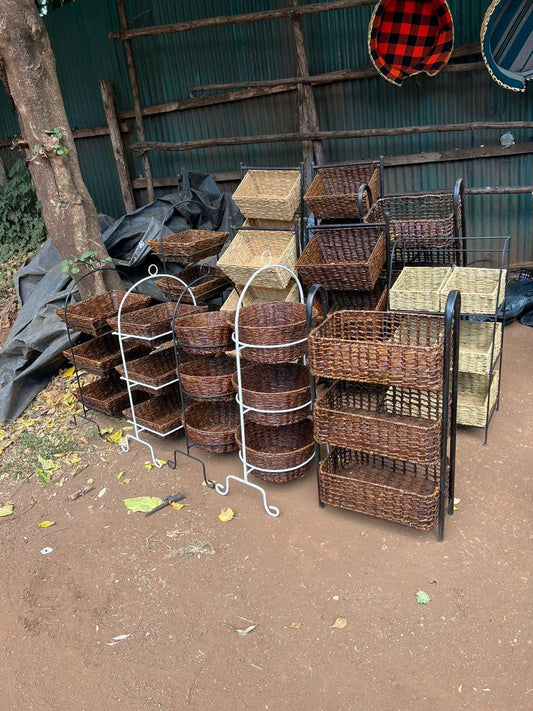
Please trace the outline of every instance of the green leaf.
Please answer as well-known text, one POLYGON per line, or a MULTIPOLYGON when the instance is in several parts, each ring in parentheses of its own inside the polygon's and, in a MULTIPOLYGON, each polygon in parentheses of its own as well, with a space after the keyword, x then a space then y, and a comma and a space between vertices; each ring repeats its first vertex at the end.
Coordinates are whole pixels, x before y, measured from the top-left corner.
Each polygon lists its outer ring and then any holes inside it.
POLYGON ((419 590, 416 594, 417 598, 417 603, 420 604, 427 604, 429 603, 431 599, 429 595, 424 591, 423 590, 419 590))
POLYGON ((46 474, 42 468, 38 466, 36 469, 36 473, 40 480, 44 482, 45 483, 50 483, 51 480, 49 476, 47 475, 46 474))
POLYGON ((92 259, 96 256, 96 252, 92 251, 86 251, 82 253, 83 254, 79 257, 79 261, 86 261, 90 259, 92 259))
POLYGON ((64 149, 58 146, 59 147, 55 147, 55 150, 57 155, 61 155, 64 154, 64 149))
POLYGON ((61 271, 64 273, 69 273, 69 264, 67 260, 62 260, 60 264, 61 268, 61 271))
POLYGON ((71 273, 73 274, 77 274, 81 271, 80 270, 78 267, 74 266, 71 269, 71 273))
POLYGON ((143 496, 145 497, 139 497, 127 499, 123 500, 126 507, 130 510, 134 512, 148 512, 152 511, 155 507, 159 506, 164 501, 160 498, 156 497, 143 496))

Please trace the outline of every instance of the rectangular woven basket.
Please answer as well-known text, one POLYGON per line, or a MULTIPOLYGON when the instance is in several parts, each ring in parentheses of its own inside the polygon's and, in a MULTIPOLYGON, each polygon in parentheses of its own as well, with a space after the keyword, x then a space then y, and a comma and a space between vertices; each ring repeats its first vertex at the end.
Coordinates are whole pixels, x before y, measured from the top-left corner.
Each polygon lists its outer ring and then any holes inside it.
POLYGON ((309 287, 316 283, 322 284, 326 289, 339 290, 373 290, 386 259, 385 235, 380 227, 368 226, 360 227, 338 227, 316 230, 304 250, 296 265, 301 280, 309 287))
MULTIPOLYGON (((294 284, 283 289, 271 288, 256 288, 252 285, 247 289, 242 302, 243 307, 259 302, 264 302, 279 301, 295 303, 299 301, 299 297, 297 288, 294 284)), ((232 290, 220 309, 222 311, 235 311, 237 307, 239 298, 239 294, 237 290, 232 290)))
MULTIPOLYGON (((95 373, 103 374, 113 370, 121 361, 122 357, 118 338, 109 332, 101 336, 95 337, 86 342, 64 350, 63 354, 67 360, 74 362, 77 367, 85 369, 95 373)), ((145 346, 137 343, 125 342, 123 346, 125 358, 133 358, 143 356, 149 351, 145 346)))
POLYGON ((341 310, 368 310, 383 311, 386 307, 387 287, 378 281, 376 285, 372 291, 328 291, 329 313, 341 310))
POLYGON ((229 232, 217 232, 205 230, 188 229, 178 233, 162 236, 157 239, 147 240, 147 246, 165 262, 174 262, 185 265, 208 257, 218 253, 229 236, 229 232))
MULTIPOLYGON (((114 316, 118 313, 121 303, 127 292, 114 290, 91 297, 66 307, 66 321, 70 329, 79 331, 94 336, 100 335, 111 330, 107 322, 107 318, 114 316)), ((127 313, 148 306, 151 300, 150 296, 130 292, 122 305, 122 313, 127 313)), ((56 309, 56 314, 65 322, 65 310, 62 306, 56 309)))
MULTIPOLYGON (((182 411, 179 391, 176 386, 176 390, 168 390, 163 394, 157 395, 136 406, 135 411, 135 415, 137 424, 163 437, 167 436, 182 426, 182 411)), ((123 410, 123 415, 128 421, 132 421, 132 413, 130 408, 123 410)))
POLYGON ((410 526, 422 530, 428 530, 434 527, 438 519, 439 507, 439 467, 410 464, 404 462, 335 447, 320 465, 318 475, 320 500, 325 503, 355 512, 369 515, 410 526))
MULTIPOLYGON (((375 165, 368 165, 351 165, 317 168, 316 174, 304 197, 309 210, 319 219, 354 218, 359 215, 358 200, 358 191, 362 183, 368 183, 374 201, 380 197, 380 189, 379 168, 375 165)), ((368 197, 364 195, 364 202, 365 210, 369 209, 368 197)))
POLYGON ((293 219, 299 205, 301 189, 301 174, 299 170, 258 170, 254 169, 247 171, 232 197, 242 213, 247 218, 259 218, 269 220, 289 221, 293 219))
MULTIPOLYGON (((487 423, 487 406, 489 399, 489 376, 470 373, 464 373, 460 372, 458 378, 457 415, 457 424, 484 428, 487 423)), ((492 376, 490 390, 490 405, 488 410, 489 418, 495 406, 498 395, 499 377, 499 371, 495 370, 492 376)))
POLYGON ((404 267, 389 292, 389 306, 391 310, 438 312, 443 312, 445 303, 441 305, 440 290, 452 271, 449 267, 404 267))
POLYGON ((431 390, 438 389, 442 384, 444 347, 444 317, 394 312, 357 311, 338 311, 330 315, 310 333, 308 341, 310 369, 316 377, 348 380, 367 383, 382 383, 431 390))
POLYGON ((451 290, 458 289, 461 293, 461 313, 481 314, 485 313, 490 314, 495 312, 505 299, 506 270, 486 268, 456 267, 440 290, 441 310, 445 305, 447 296, 451 290))
POLYGON ((481 375, 486 375, 490 372, 492 346, 494 337, 494 348, 492 357, 493 364, 501 351, 501 335, 502 327, 501 323, 497 323, 494 330, 494 323, 466 321, 461 321, 460 332, 459 361, 459 371, 467 373, 475 373, 481 375))
MULTIPOLYGON (((120 380, 117 374, 112 375, 107 375, 95 381, 83 386, 73 394, 80 400, 84 402, 87 407, 104 413, 111 416, 118 416, 122 410, 129 403, 129 397, 126 384, 120 380)), ((144 397, 144 393, 138 393, 138 397, 144 397)))
MULTIPOLYGON (((271 256, 271 263, 286 266, 293 271, 296 263, 296 245, 294 231, 242 230, 237 233, 227 249, 217 263, 218 268, 225 274, 237 285, 244 285, 255 272, 266 263, 262 259, 264 252, 271 256)), ((254 287, 261 287, 282 289, 286 287, 291 277, 287 271, 278 269, 267 269, 254 279, 254 287)))
POLYGON ((219 270, 212 268, 207 272, 201 265, 193 265, 187 267, 175 276, 189 286, 188 291, 177 281, 166 276, 161 277, 155 280, 155 284, 169 300, 180 300, 180 303, 193 304, 192 294, 196 300, 204 302, 219 295, 229 286, 227 280, 219 270), (186 292, 181 296, 184 291, 186 292))

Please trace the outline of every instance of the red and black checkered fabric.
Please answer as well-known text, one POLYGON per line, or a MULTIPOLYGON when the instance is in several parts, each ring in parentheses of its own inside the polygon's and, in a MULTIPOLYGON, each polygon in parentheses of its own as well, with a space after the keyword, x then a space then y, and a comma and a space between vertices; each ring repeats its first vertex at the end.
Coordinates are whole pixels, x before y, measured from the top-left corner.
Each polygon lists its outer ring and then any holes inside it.
POLYGON ((400 85, 406 77, 423 71, 430 75, 435 75, 443 68, 449 59, 453 46, 453 21, 446 0, 382 0, 375 8, 370 23, 368 42, 371 59, 378 71, 390 82, 400 85))

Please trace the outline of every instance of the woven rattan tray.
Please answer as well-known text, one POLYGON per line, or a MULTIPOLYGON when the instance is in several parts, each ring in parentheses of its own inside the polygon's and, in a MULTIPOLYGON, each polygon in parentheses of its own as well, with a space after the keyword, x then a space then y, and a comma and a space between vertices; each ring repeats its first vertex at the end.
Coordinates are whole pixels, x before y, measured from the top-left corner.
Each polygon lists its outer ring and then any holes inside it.
MULTIPOLYGON (((258 469, 253 470, 254 475, 264 480, 280 484, 305 476, 308 472, 308 466, 304 464, 313 453, 313 430, 312 423, 307 419, 290 425, 279 427, 268 427, 248 420, 245 425, 246 451, 246 463, 258 469)), ((241 432, 239 428, 235 434, 239 447, 242 447, 241 432)))
POLYGON ((223 354, 216 357, 205 357, 193 358, 185 363, 180 363, 180 377, 183 388, 190 396, 202 398, 213 398, 233 395, 232 377, 237 368, 235 359, 223 354))
POLYGON ((414 463, 438 463, 440 455, 441 429, 441 399, 439 393, 405 388, 356 385, 339 381, 314 403, 314 433, 316 441, 349 449, 356 445, 360 451, 414 463))
MULTIPOLYGON (((148 355, 142 357, 131 361, 127 364, 127 376, 130 381, 134 381, 139 384, 152 389, 159 388, 172 382, 177 380, 177 371, 174 345, 154 351, 148 355)), ((123 365, 117 365, 115 370, 124 378, 125 370, 123 365)))
POLYGON ((474 373, 487 376, 491 367, 491 353, 493 364, 501 351, 501 331, 503 326, 499 323, 465 321, 461 321, 460 332, 459 361, 459 371, 467 373, 474 373))
POLYGON ((188 229, 178 233, 161 237, 157 239, 147 240, 147 246, 164 261, 178 263, 183 265, 215 255, 219 252, 229 236, 229 232, 216 232, 205 230, 188 229))
POLYGON ((214 453, 224 453, 234 451, 238 448, 235 439, 235 431, 239 424, 239 409, 235 401, 216 400, 214 401, 197 401, 188 406, 186 410, 186 427, 188 436, 196 445, 199 449, 214 453))
POLYGON ((475 314, 493 314, 503 302, 505 296, 506 270, 482 268, 462 267, 456 267, 440 290, 441 310, 445 307, 447 297, 450 291, 457 289, 461 292, 461 312, 475 314))
POLYGON ((439 467, 412 464, 335 447, 319 467, 319 495, 322 502, 359 513, 370 515, 423 530, 428 530, 434 527, 438 519, 439 505, 439 467))
MULTIPOLYGON (((204 304, 195 306, 188 304, 179 304, 176 310, 176 303, 171 302, 164 302, 127 314, 121 318, 121 329, 122 335, 129 335, 148 339, 155 338, 164 334, 171 332, 171 323, 175 312, 176 318, 200 312, 206 311, 208 307, 204 304)), ((108 318, 109 324, 116 333, 118 330, 118 317, 108 318)))
POLYGON ((387 289, 383 284, 378 282, 372 291, 328 291, 329 314, 341 310, 357 310, 382 311, 386 309, 387 289))
POLYGON ((451 268, 445 267, 404 267, 389 292, 389 305, 391 310, 398 310, 432 312, 443 312, 446 302, 441 302, 440 290, 452 272, 451 268))
POLYGON ((309 287, 316 283, 322 284, 326 289, 341 290, 373 290, 386 259, 385 237, 382 228, 364 225, 360 227, 338 227, 316 230, 296 264, 300 279, 309 287))
MULTIPOLYGON (((56 309, 56 314, 67 323, 70 329, 82 332, 94 336, 100 335, 111 330, 106 320, 117 314, 126 292, 122 291, 110 291, 103 294, 97 295, 77 303, 67 306, 65 318, 65 310, 62 306, 56 309)), ((151 302, 151 297, 130 292, 123 304, 121 313, 124 314, 147 306, 151 302)))
MULTIPOLYGON (((259 302, 270 302, 275 301, 290 302, 294 303, 299 301, 299 296, 297 286, 293 284, 282 289, 268 288, 249 286, 244 295, 242 302, 243 307, 259 302)), ((240 294, 236 289, 232 290, 220 309, 222 311, 236 311, 240 294)))
MULTIPOLYGON (((485 427, 488 422, 487 417, 487 406, 489 399, 489 376, 470 373, 464 373, 460 372, 458 378, 457 413, 457 424, 478 427, 485 427)), ((496 404, 499 385, 499 371, 495 370, 492 375, 490 390, 490 405, 488 409, 489 418, 496 404)))
MULTIPOLYGON (((380 191, 379 168, 375 165, 349 165, 318 168, 315 176, 304 198, 310 212, 313 212, 318 219, 351 218, 359 214, 358 201, 358 191, 362 183, 368 184, 374 201, 380 197, 380 191)), ((365 194, 364 201, 365 209, 369 209, 368 198, 365 194)))
POLYGON ((301 174, 299 170, 247 170, 240 184, 233 194, 232 198, 246 218, 259 218, 269 220, 275 220, 288 221, 292 219, 299 205, 300 197, 301 174))
POLYGON ((205 301, 221 294, 228 285, 228 281, 219 270, 212 268, 207 269, 201 265, 195 265, 187 267, 175 276, 189 286, 187 290, 177 281, 168 277, 162 277, 155 280, 155 285, 162 291, 166 298, 188 304, 193 304, 191 293, 197 301, 205 301), (185 292, 182 297, 183 290, 185 292))
POLYGON ((232 343, 233 322, 231 312, 211 311, 213 312, 200 313, 187 317, 181 318, 175 325, 175 336, 176 340, 184 351, 193 355, 218 355, 230 350, 232 343))
MULTIPOLYGON (((103 374, 110 371, 121 362, 121 353, 118 338, 110 333, 107 333, 101 336, 95 337, 86 342, 64 350, 63 353, 66 359, 76 364, 76 366, 96 373, 103 374)), ((125 357, 130 358, 135 358, 146 354, 148 350, 147 347, 137 343, 130 343, 126 342, 123 344, 125 357)))
MULTIPOLYGON (((122 410, 129 402, 129 397, 127 387, 125 383, 119 379, 118 375, 107 375, 89 384, 82 386, 80 390, 76 390, 74 393, 78 400, 83 401, 87 407, 104 413, 111 416, 119 416, 122 410)), ((142 400, 146 398, 146 393, 139 392, 135 394, 136 399, 142 400)))
MULTIPOLYGON (((176 385, 176 389, 168 390, 164 393, 151 397, 147 401, 135 406, 135 418, 138 425, 148 429, 156 434, 164 437, 176 431, 182 424, 182 410, 180 402, 179 391, 176 385)), ((128 421, 132 421, 133 416, 130 409, 124 409, 123 414, 128 421)))
POLYGON ((444 346, 444 317, 393 312, 339 311, 328 316, 326 320, 311 332, 308 339, 309 363, 312 373, 318 377, 349 380, 366 383, 382 383, 432 390, 440 388, 442 381, 444 346))
MULTIPOLYGON (((260 267, 266 265, 263 256, 267 251, 272 264, 281 265, 293 270, 296 263, 296 245, 294 231, 239 230, 227 249, 218 261, 216 266, 237 285, 245 285, 260 267)), ((286 287, 291 277, 285 269, 277 269, 271 268, 254 277, 254 287, 261 287, 282 289, 286 287)))

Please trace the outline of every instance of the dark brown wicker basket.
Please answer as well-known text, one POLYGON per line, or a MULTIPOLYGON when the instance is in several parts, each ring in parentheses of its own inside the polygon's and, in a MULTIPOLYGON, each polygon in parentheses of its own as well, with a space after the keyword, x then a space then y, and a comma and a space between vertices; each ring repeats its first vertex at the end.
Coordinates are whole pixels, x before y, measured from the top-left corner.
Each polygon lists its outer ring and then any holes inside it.
POLYGON ((235 439, 235 431, 239 423, 239 409, 235 401, 217 400, 213 401, 197 401, 188 406, 186 410, 186 428, 188 436, 201 450, 216 453, 224 453, 234 451, 238 448, 235 439))
POLYGON ((188 229, 178 233, 164 236, 157 239, 147 240, 147 246, 165 261, 178 263, 184 265, 217 254, 220 250, 229 236, 229 232, 216 232, 205 230, 188 229))
MULTIPOLYGON (((263 425, 280 426, 292 424, 306 418, 310 413, 310 406, 303 407, 311 401, 309 370, 307 366, 290 363, 281 364, 255 364, 241 369, 242 406, 256 408, 246 413, 246 419, 263 425), (287 412, 258 412, 254 410, 271 411, 290 410, 287 412)), ((238 390, 238 383, 237 374, 234 374, 232 380, 234 388, 238 390)))
POLYGON ((316 230, 296 264, 300 279, 309 287, 315 284, 322 284, 326 289, 341 290, 373 290, 386 259, 385 235, 381 227, 363 225, 356 227, 337 227, 316 230))
MULTIPOLYGON (((141 385, 153 389, 159 388, 172 382, 177 380, 177 372, 175 351, 173 344, 162 349, 154 351, 148 355, 142 357, 131 361, 127 363, 127 376, 130 381, 135 381, 141 385)), ((124 365, 117 365, 116 369, 121 376, 124 377, 125 371, 124 365)))
POLYGON ((404 388, 356 385, 338 381, 314 404, 314 438, 319 442, 349 449, 355 446, 361 451, 413 463, 428 464, 438 464, 440 456, 441 432, 441 393, 404 388))
MULTIPOLYGON (((175 302, 164 302, 127 314, 121 318, 121 334, 150 339, 171 332, 171 322, 176 312, 176 319, 185 316, 206 311, 208 307, 204 304, 195 306, 187 304, 179 304, 176 309, 175 302)), ((114 331, 118 331, 118 317, 115 316, 107 320, 114 331)))
MULTIPOLYGON (((370 163, 369 165, 357 165, 335 166, 324 168, 318 168, 315 176, 304 197, 309 210, 319 219, 352 218, 359 214, 358 201, 358 191, 362 183, 368 183, 373 200, 378 200, 380 192, 379 167, 370 163)), ((364 198, 365 210, 369 207, 368 198, 365 194, 364 198)))
MULTIPOLYGON (((65 307, 56 308, 56 314, 68 325, 71 330, 79 331, 94 336, 100 335, 111 330, 107 322, 108 318, 117 314, 126 291, 110 291, 89 298, 80 302, 67 306, 65 319, 65 307)), ((122 306, 122 314, 148 306, 152 297, 135 293, 129 293, 122 306)))
POLYGON ((162 291, 166 298, 188 304, 193 304, 192 294, 197 301, 205 301, 214 297, 220 294, 227 288, 232 285, 226 277, 218 269, 210 268, 207 272, 206 268, 200 265, 196 265, 188 267, 175 276, 190 287, 187 291, 177 280, 166 277, 162 277, 155 280, 155 285, 162 291), (194 286, 189 286, 195 281, 194 286))
POLYGON ((183 388, 190 396, 203 398, 215 398, 233 395, 232 376, 235 372, 237 367, 235 359, 223 354, 221 356, 193 358, 185 363, 180 363, 180 377, 183 388))
POLYGON ((335 447, 319 466, 319 495, 322 502, 359 513, 367 514, 423 530, 430 530, 437 523, 439 510, 439 467, 410 464, 335 447))
MULTIPOLYGON (((182 410, 178 388, 168 390, 163 393, 153 397, 135 407, 135 419, 138 425, 147 429, 154 433, 164 437, 175 432, 182 424, 182 410)), ((123 410, 123 415, 127 420, 132 421, 133 416, 130 408, 123 410)))
MULTIPOLYGON (((122 358, 118 338, 109 332, 101 336, 95 337, 86 342, 64 350, 63 354, 66 359, 74 363, 79 368, 83 368, 92 372, 102 374, 109 372, 120 363, 122 358)), ((145 355, 149 350, 146 346, 135 343, 123 342, 124 355, 129 359, 145 355)))
MULTIPOLYGON (((314 445, 312 422, 306 419, 291 425, 280 427, 270 427, 252 422, 246 422, 245 426, 246 448, 246 462, 256 468, 252 473, 261 479, 275 483, 284 483, 295 479, 304 477, 308 472, 308 464, 304 463, 311 457, 314 445)), ((235 435, 240 448, 242 449, 241 432, 239 428, 235 435)))
POLYGON ((223 353, 231 348, 233 327, 231 319, 228 319, 229 312, 211 311, 213 312, 199 313, 189 317, 184 317, 175 323, 175 336, 176 340, 184 351, 193 355, 215 355, 223 353))
POLYGON ((443 372, 444 340, 444 317, 395 312, 339 311, 328 316, 326 320, 309 334, 309 365, 314 376, 376 384, 385 381, 391 385, 410 387, 415 384, 420 389, 435 390, 441 387, 443 372))
POLYGON ((382 311, 386 309, 387 297, 387 287, 378 281, 376 285, 372 291, 328 291, 329 314, 341 310, 357 310, 382 311))
MULTIPOLYGON (((99 411, 111 416, 118 416, 121 412, 129 403, 129 397, 126 384, 116 375, 107 375, 89 384, 82 386, 80 390, 74 391, 75 397, 84 403, 86 407, 99 411)), ((143 401, 147 396, 145 393, 139 392, 134 395, 136 401, 143 401)))

